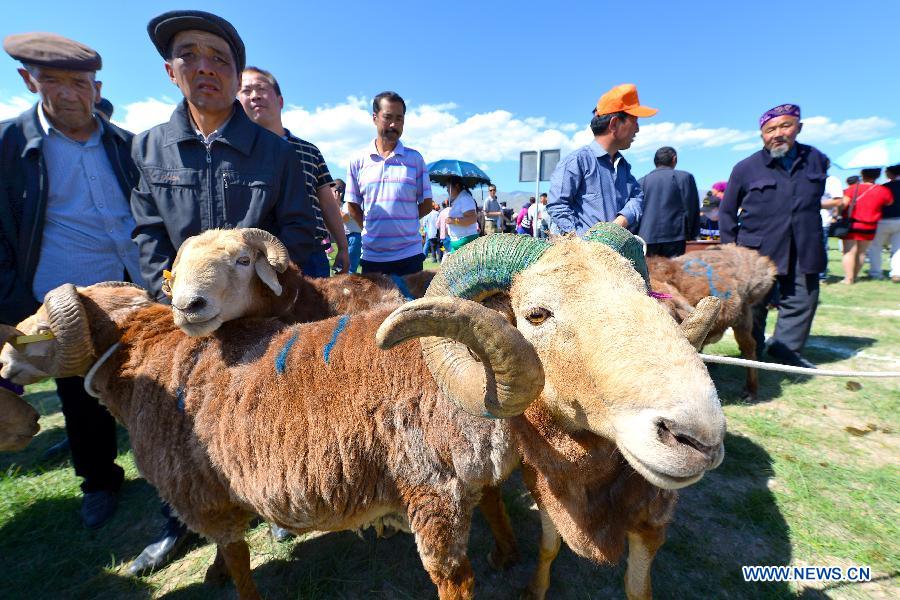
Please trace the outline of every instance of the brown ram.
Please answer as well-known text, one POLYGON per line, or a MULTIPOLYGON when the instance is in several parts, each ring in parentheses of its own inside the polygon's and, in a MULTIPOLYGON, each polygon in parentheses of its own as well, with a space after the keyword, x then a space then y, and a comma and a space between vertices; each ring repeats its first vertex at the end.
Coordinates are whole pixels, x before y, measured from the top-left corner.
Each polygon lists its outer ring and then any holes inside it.
MULTIPOLYGON (((627 260, 606 246, 573 239, 549 245, 525 236, 494 235, 472 243, 450 258, 422 300, 292 327, 271 319, 244 319, 227 323, 211 336, 192 339, 176 328, 169 310, 153 303, 139 288, 96 286, 78 290, 68 285, 51 292, 38 312, 18 326, 25 333, 50 328, 57 338, 18 349, 8 345, 0 352, 1 374, 21 384, 47 376, 79 375, 129 430, 137 467, 192 528, 218 543, 217 559, 206 574, 213 581, 231 575, 242 598, 259 597, 250 575, 244 532, 254 513, 293 531, 354 529, 387 515, 400 514, 414 532, 423 563, 443 598, 471 598, 474 583, 466 551, 473 507, 480 502, 498 543, 493 562, 503 565, 515 539, 495 488, 521 463, 538 504, 544 529, 539 568, 528 590, 538 598, 546 593, 550 564, 562 538, 578 553, 597 561, 616 561, 629 539, 626 590, 630 598, 650 598, 649 566, 672 514, 677 489, 696 481, 723 460, 724 418, 714 387, 694 348, 656 301, 647 296, 645 283, 627 260), (492 302, 514 321, 474 301, 492 302)), ((704 303, 683 325, 695 342, 703 339, 714 316, 704 303)))
MULTIPOLYGON (((679 323, 689 314, 700 300, 709 296, 718 297, 723 303, 716 322, 703 343, 708 344, 717 342, 730 326, 743 358, 756 360, 756 343, 752 334, 752 307, 766 298, 775 280, 777 269, 770 259, 751 249, 730 244, 696 252, 692 252, 676 258, 648 257, 647 261, 653 289, 673 296, 662 301, 679 323)), ((758 377, 756 369, 748 368, 744 394, 748 399, 755 399, 758 392, 758 377)))

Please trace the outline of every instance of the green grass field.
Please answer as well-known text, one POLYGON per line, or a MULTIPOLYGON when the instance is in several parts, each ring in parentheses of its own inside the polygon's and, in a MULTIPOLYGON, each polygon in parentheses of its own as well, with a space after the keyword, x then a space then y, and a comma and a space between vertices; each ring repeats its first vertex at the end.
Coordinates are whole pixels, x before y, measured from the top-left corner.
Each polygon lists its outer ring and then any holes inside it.
MULTIPOLYGON (((745 374, 738 368, 717 366, 712 369, 728 418, 727 457, 721 467, 681 494, 676 517, 652 570, 657 598, 896 598, 900 593, 900 443, 900 380, 857 379, 850 387, 847 379, 801 378, 762 372, 759 402, 747 405, 739 400, 745 374), (741 565, 866 565, 872 568, 873 582, 820 584, 744 583, 741 565)), ((136 472, 126 433, 121 430, 119 459, 127 477, 116 516, 99 531, 86 531, 79 523, 80 492, 69 461, 41 462, 41 453, 64 436, 63 420, 52 382, 29 386, 27 398, 42 413, 40 433, 25 452, 0 455, 0 556, 6 569, 0 585, 1 598, 185 598, 234 597, 233 587, 215 588, 203 584, 203 575, 214 554, 213 545, 199 544, 172 565, 141 580, 125 576, 125 566, 157 534, 162 522, 156 493, 136 472)), ((264 523, 249 532, 255 580, 267 598, 429 598, 437 595, 419 560, 411 536, 400 534, 386 540, 347 532, 274 543, 264 523)), ((854 286, 823 286, 820 306, 806 355, 818 365, 861 370, 900 370, 900 284, 864 280, 854 286)), ((504 489, 524 559, 503 574, 488 567, 485 556, 492 542, 484 523, 476 513, 470 548, 479 598, 515 598, 535 565, 539 525, 537 515, 517 476, 504 489)), ((623 565, 598 567, 564 549, 554 565, 548 597, 574 599, 622 597, 623 565)), ((706 352, 738 356, 736 344, 727 337, 706 352)), ((839 256, 831 251, 832 272, 840 275, 839 256)))

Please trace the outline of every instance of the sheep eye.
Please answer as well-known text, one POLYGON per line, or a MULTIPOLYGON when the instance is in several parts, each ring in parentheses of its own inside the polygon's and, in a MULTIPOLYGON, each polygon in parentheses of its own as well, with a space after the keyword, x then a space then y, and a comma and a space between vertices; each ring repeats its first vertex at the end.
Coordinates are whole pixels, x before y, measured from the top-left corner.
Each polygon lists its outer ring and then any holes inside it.
POLYGON ((242 256, 237 259, 237 264, 247 266, 245 265, 249 265, 251 261, 250 257, 246 256, 242 256))
POLYGON ((530 310, 524 317, 533 325, 539 325, 552 316, 552 312, 545 308, 539 307, 530 310))

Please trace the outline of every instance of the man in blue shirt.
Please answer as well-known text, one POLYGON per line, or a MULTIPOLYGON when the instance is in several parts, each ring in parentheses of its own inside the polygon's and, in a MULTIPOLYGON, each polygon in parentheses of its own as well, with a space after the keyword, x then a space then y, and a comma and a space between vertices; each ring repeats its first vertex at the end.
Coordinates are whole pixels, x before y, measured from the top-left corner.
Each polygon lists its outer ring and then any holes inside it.
MULTIPOLYGON (((0 322, 15 324, 34 312, 48 292, 66 283, 84 286, 104 281, 129 279, 142 285, 137 250, 130 238, 134 223, 127 198, 138 177, 130 156, 131 134, 96 116, 95 103, 100 97, 101 86, 94 74, 102 65, 100 54, 78 42, 49 33, 28 33, 7 36, 3 48, 23 66, 18 70, 28 90, 39 95, 40 101, 16 118, 0 123, 0 181, 4 182, 0 194, 0 322)), ((75 473, 83 479, 81 517, 86 528, 99 528, 113 515, 125 471, 114 462, 117 452, 115 421, 105 408, 85 392, 82 377, 56 378, 75 473)))
POLYGON ((636 88, 633 84, 622 84, 605 93, 598 101, 591 124, 594 141, 570 154, 558 164, 552 176, 547 208, 555 225, 562 234, 574 231, 580 236, 598 222, 614 222, 622 227, 634 229, 642 215, 643 193, 627 162, 619 152, 630 147, 639 128, 638 117, 652 117, 658 110, 640 105, 636 88))

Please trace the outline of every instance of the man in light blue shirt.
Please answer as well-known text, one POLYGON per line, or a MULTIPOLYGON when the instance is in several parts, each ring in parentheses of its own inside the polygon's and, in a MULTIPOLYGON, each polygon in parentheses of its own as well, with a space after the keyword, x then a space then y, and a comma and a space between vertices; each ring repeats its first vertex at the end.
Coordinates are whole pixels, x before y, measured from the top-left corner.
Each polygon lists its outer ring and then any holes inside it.
MULTIPOLYGON (((142 285, 137 250, 130 237, 135 224, 127 199, 138 177, 130 153, 132 135, 95 115, 95 103, 100 97, 101 85, 94 75, 103 65, 99 53, 81 43, 50 33, 26 33, 7 36, 3 49, 23 65, 18 71, 29 91, 38 94, 41 101, 14 119, 0 122, 0 181, 4 182, 0 194, 0 322, 15 324, 35 311, 48 292, 65 283, 85 286, 104 281, 129 279, 142 285)), ((98 528, 113 515, 125 471, 115 463, 117 449, 115 421, 108 411, 85 392, 82 377, 56 378, 75 474, 83 478, 81 516, 85 527, 98 528)))
POLYGON ((639 128, 638 117, 650 117, 658 110, 640 105, 634 84, 621 84, 603 95, 598 102, 590 125, 595 140, 565 157, 557 166, 552 176, 547 208, 554 224, 561 234, 572 232, 582 235, 597 222, 614 222, 622 227, 634 229, 642 215, 643 193, 627 162, 619 152, 630 147, 639 128))

